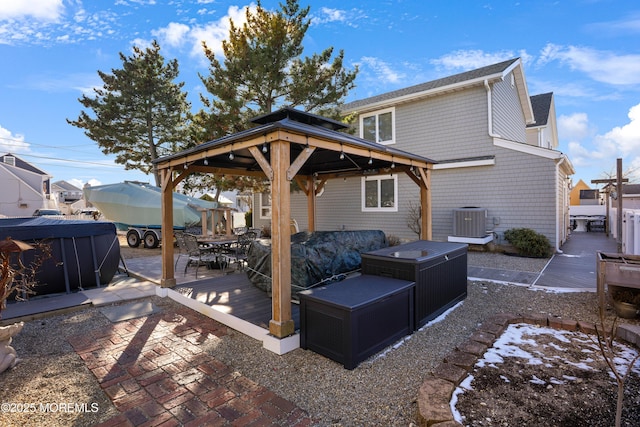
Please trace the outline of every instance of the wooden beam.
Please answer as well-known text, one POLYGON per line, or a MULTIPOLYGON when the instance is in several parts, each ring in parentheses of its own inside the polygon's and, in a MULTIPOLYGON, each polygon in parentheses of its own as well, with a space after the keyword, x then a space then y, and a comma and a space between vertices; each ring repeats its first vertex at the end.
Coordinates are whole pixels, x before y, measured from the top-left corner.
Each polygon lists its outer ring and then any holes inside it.
POLYGON ((304 164, 311 156, 315 150, 315 147, 307 147, 299 154, 295 160, 287 170, 287 180, 291 180, 295 177, 297 173, 304 164))
POLYGON ((407 175, 410 178, 419 186, 423 185, 422 184, 422 180, 416 176, 414 172, 409 168, 406 168, 404 171, 407 175))
POLYGON ((260 170, 250 171, 252 170, 229 168, 223 168, 211 166, 197 165, 192 165, 187 169, 189 173, 193 173, 197 172, 199 173, 219 175, 234 176, 250 176, 257 177, 266 178, 264 171, 260 170))
POLYGON ((185 163, 189 164, 197 161, 201 161, 205 158, 221 155, 227 155, 232 150, 237 151, 250 148, 251 147, 262 146, 265 142, 269 143, 273 139, 277 139, 279 132, 274 131, 268 134, 253 137, 243 141, 235 141, 231 144, 226 145, 217 145, 209 147, 205 143, 201 146, 196 147, 193 153, 177 158, 168 159, 164 161, 157 163, 158 168, 172 168, 176 169, 183 168, 185 163))
POLYGON ((304 177, 299 175, 295 175, 294 179, 301 191, 302 191, 308 196, 309 192, 308 194, 307 181, 308 177, 304 177))
POLYGON ((315 194, 317 195, 321 192, 325 185, 327 181, 327 179, 325 178, 321 178, 319 182, 315 187, 315 194))
POLYGON ((308 176, 306 184, 307 205, 308 217, 308 228, 309 232, 315 231, 315 219, 316 203, 316 199, 315 180, 313 176, 308 176))
POLYGON ((290 221, 291 217, 290 208, 290 184, 287 178, 287 170, 290 165, 290 150, 289 143, 285 141, 273 141, 270 148, 271 152, 271 167, 273 171, 272 189, 272 212, 271 229, 272 233, 271 258, 272 286, 272 318, 269 324, 269 330, 271 334, 279 338, 283 338, 294 333, 295 328, 291 313, 291 242, 290 221))
POLYGON ((421 239, 426 240, 432 240, 432 221, 431 198, 431 182, 430 184, 431 173, 429 169, 418 168, 422 183, 420 187, 421 217, 421 239))
POLYGON ((263 171, 267 178, 271 181, 273 180, 273 171, 272 167, 262 153, 257 147, 253 146, 248 148, 248 149, 263 171))
POLYGON ((389 153, 385 151, 377 151, 368 148, 352 146, 347 144, 336 142, 332 140, 325 140, 310 136, 298 134, 283 130, 279 130, 279 138, 284 140, 306 146, 307 142, 310 147, 320 148, 338 152, 342 151, 346 154, 372 158, 391 162, 392 160, 398 165, 405 165, 423 167, 427 167, 428 163, 415 159, 405 158, 397 154, 389 153))
POLYGON ((172 173, 171 169, 164 169, 160 171, 162 185, 161 190, 161 224, 162 246, 162 268, 161 287, 172 287, 176 285, 174 266, 174 259, 173 242, 174 238, 173 231, 173 192, 174 184, 171 179, 172 173))

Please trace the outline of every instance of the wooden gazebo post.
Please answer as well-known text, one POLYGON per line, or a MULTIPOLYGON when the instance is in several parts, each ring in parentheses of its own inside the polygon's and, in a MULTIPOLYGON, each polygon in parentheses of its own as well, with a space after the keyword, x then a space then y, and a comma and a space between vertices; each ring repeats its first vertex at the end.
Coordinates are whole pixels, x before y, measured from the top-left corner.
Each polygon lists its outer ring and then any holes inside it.
POLYGON ((162 245, 162 270, 161 287, 172 287, 176 285, 176 281, 174 275, 174 263, 168 260, 173 260, 174 256, 173 249, 173 241, 174 237, 173 232, 173 192, 172 169, 169 168, 165 169, 160 169, 161 179, 161 193, 162 201, 161 205, 162 225, 161 231, 163 244, 162 245))
POLYGON ((272 216, 271 227, 272 241, 271 260, 272 282, 272 318, 269 325, 269 330, 271 334, 279 338, 283 338, 294 333, 295 327, 291 314, 291 245, 290 222, 290 184, 287 178, 287 172, 290 165, 290 150, 289 143, 282 140, 275 140, 270 143, 271 167, 273 172, 272 187, 272 216))

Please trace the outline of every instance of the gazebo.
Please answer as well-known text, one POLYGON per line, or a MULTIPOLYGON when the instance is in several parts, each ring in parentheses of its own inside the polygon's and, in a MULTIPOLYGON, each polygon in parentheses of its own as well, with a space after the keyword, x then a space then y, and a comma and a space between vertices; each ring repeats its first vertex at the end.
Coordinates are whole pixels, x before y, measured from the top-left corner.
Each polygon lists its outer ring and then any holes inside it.
MULTIPOLYGON (((220 138, 154 161, 161 177, 162 205, 162 241, 173 242, 173 191, 177 184, 190 174, 199 173, 232 176, 252 176, 264 178, 270 182, 272 198, 271 242, 272 254, 272 318, 269 324, 269 333, 281 339, 294 334, 294 324, 291 314, 291 278, 290 183, 294 180, 307 196, 308 225, 309 231, 315 231, 315 197, 329 179, 404 172, 420 188, 421 226, 421 239, 431 240, 431 207, 430 174, 434 161, 411 153, 362 139, 341 131, 349 126, 340 122, 290 108, 283 109, 253 119, 256 127, 220 138)), ((174 246, 166 243, 162 248, 162 287, 176 286, 173 257, 174 246)))

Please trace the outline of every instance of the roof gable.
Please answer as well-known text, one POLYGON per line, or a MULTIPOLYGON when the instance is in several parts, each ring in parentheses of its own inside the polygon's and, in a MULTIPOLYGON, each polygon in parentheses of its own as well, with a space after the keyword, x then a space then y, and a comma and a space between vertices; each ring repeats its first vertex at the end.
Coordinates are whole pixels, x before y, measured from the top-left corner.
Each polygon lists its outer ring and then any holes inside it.
POLYGON ((38 168, 30 163, 11 153, 8 153, 0 156, 0 165, 6 164, 11 165, 11 164, 5 162, 5 157, 11 157, 15 158, 15 167, 31 172, 42 175, 49 175, 46 172, 38 168))
POLYGON ((548 124, 549 117, 551 110, 551 105, 553 96, 552 92, 548 93, 536 95, 530 97, 534 115, 535 123, 527 125, 530 127, 533 126, 544 126, 548 124))

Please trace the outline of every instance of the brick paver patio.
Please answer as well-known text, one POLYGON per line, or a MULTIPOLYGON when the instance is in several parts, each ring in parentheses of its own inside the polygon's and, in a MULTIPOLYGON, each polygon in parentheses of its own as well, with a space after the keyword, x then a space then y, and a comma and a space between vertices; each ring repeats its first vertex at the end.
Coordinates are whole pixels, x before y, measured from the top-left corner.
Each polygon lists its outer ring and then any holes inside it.
POLYGON ((212 335, 223 337, 228 328, 215 321, 186 308, 173 313, 159 313, 118 323, 93 332, 89 335, 69 337, 69 342, 95 376, 101 387, 121 413, 100 426, 267 426, 273 425, 302 426, 312 425, 312 421, 307 414, 291 402, 280 397, 271 391, 234 371, 203 350, 199 345, 212 335))

